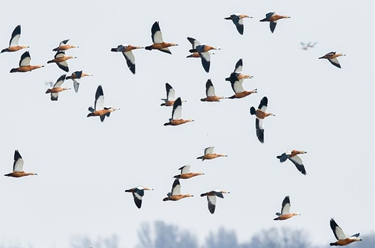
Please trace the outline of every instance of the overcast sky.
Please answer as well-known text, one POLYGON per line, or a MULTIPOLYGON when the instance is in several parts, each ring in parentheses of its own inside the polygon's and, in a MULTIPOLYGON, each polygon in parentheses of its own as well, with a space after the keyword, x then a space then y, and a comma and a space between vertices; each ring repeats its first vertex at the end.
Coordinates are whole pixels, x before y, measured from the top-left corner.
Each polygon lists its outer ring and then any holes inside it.
MULTIPOLYGON (((94 237, 118 234, 122 248, 134 247, 137 242, 137 231, 142 222, 160 220, 189 229, 201 239, 221 226, 236 230, 240 240, 247 240, 258 231, 272 227, 289 227, 308 230, 314 244, 327 244, 336 240, 328 224, 331 217, 349 234, 374 232, 374 3, 370 0, 358 2, 333 0, 301 1, 179 1, 91 1, 89 5, 82 1, 32 1, 19 0, 16 8, 10 1, 4 2, 0 28, 0 48, 6 48, 15 25, 21 24, 22 32, 19 45, 30 45, 31 64, 42 64, 46 67, 27 73, 9 73, 10 69, 18 66, 20 57, 25 50, 12 53, 0 54, 0 74, 2 114, 0 169, 4 175, 12 170, 14 149, 18 149, 25 162, 24 170, 37 172, 39 176, 16 179, 6 177, 0 178, 1 211, 0 240, 3 245, 46 247, 68 247, 70 236, 78 234, 94 237), (54 57, 52 49, 65 39, 80 47, 66 52, 79 58, 68 61, 70 72, 82 69, 95 76, 82 79, 78 94, 73 90, 60 93, 58 102, 51 102, 45 82, 57 80, 64 72, 55 65, 45 63, 54 57), (243 73, 255 76, 244 81, 244 89, 258 89, 258 93, 239 100, 224 100, 219 103, 203 103, 198 100, 205 97, 205 82, 211 77, 217 95, 230 96, 234 93, 226 80, 240 57, 244 62, 243 73), (109 52, 111 48, 124 43, 140 46, 151 45, 151 25, 158 20, 165 41, 179 43, 178 47, 171 47, 172 55, 157 51, 135 50, 136 74, 129 72, 122 54, 109 52), (160 106, 165 95, 165 82, 173 86, 178 96, 187 101, 182 108, 182 117, 196 120, 178 127, 162 126, 170 118, 172 109, 160 106), (181 192, 195 194, 194 198, 184 199, 178 202, 163 202, 166 193, 170 191, 177 169, 186 164, 191 164, 191 170, 205 172, 204 176, 181 181, 181 192), (199 59, 186 59, 190 45, 188 36, 221 49, 212 56, 210 73, 205 73, 199 59), (105 105, 122 108, 103 123, 97 118, 86 118, 98 85, 103 85, 105 105), (269 97, 268 110, 277 116, 265 119, 265 143, 261 144, 255 136, 255 118, 249 114, 249 107, 258 105, 263 96, 269 97), (275 156, 292 149, 307 150, 307 154, 301 156, 308 174, 304 177, 289 160, 281 165, 275 156), (215 215, 208 212, 206 199, 199 197, 200 193, 217 188, 232 191, 218 202, 215 215), (290 196, 291 210, 303 214, 283 222, 273 221, 286 194, 290 196), (153 187, 154 191, 145 193, 142 209, 137 209, 130 194, 123 190, 139 185, 153 187), (244 36, 239 35, 233 23, 223 19, 233 13, 245 13, 255 18, 245 20, 244 36), (271 10, 292 18, 279 21, 273 35, 268 24, 258 22, 271 10), (226 158, 202 162, 196 159, 207 146, 215 146, 215 152, 229 154, 226 158), (343 68, 338 69, 325 60, 317 59, 330 51, 344 52, 347 56, 338 58, 343 68), (301 49, 300 42, 318 42, 314 48, 306 51, 301 49)), ((73 87, 70 79, 63 86, 73 87)))

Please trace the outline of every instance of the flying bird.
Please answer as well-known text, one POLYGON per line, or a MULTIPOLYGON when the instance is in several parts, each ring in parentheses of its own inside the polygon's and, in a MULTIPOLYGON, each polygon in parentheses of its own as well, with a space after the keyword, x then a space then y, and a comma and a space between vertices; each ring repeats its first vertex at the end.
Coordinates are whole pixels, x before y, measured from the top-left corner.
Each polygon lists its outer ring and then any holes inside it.
POLYGON ((79 87, 80 83, 75 79, 81 79, 82 77, 91 76, 93 75, 85 73, 81 70, 82 71, 76 71, 71 74, 71 75, 66 77, 67 81, 69 79, 73 80, 73 84, 74 86, 75 92, 78 92, 79 87))
POLYGON ((301 42, 300 44, 302 45, 302 49, 304 50, 308 50, 308 48, 313 48, 317 43, 318 42, 312 43, 313 42, 305 43, 301 42))
POLYGON ((339 68, 341 68, 341 66, 337 58, 338 57, 342 56, 346 56, 346 55, 342 53, 341 53, 332 52, 328 53, 321 57, 318 58, 321 59, 326 59, 333 65, 339 68))
POLYGON ((57 101, 58 99, 58 93, 63 91, 66 90, 70 90, 70 88, 66 88, 61 87, 64 82, 66 78, 66 74, 60 76, 56 82, 51 89, 46 89, 48 90, 44 93, 49 94, 50 92, 51 96, 51 100, 53 101, 57 101))
POLYGON ((256 128, 256 134, 258 138, 258 140, 262 143, 264 143, 264 132, 263 121, 266 117, 271 116, 276 116, 272 113, 267 113, 266 111, 268 103, 268 99, 265 95, 265 97, 263 97, 259 105, 257 110, 253 107, 250 108, 250 114, 256 116, 256 124, 255 122, 256 128))
POLYGON ((18 45, 21 33, 21 25, 19 25, 13 30, 10 41, 9 42, 9 47, 4 49, 2 49, 1 53, 8 52, 13 52, 18 51, 25 48, 29 48, 29 46, 22 45, 18 45))
POLYGON ((281 213, 277 212, 276 214, 278 217, 273 220, 285 220, 297 215, 301 215, 298 213, 291 213, 290 210, 291 203, 290 205, 290 200, 289 196, 286 196, 283 201, 282 204, 281 213))
POLYGON ((178 175, 175 175, 174 178, 181 179, 188 179, 196 176, 203 175, 205 174, 201 172, 190 172, 190 167, 192 166, 188 165, 185 165, 178 169, 182 172, 178 175))
POLYGON ((62 41, 61 41, 58 47, 55 48, 51 51, 63 51, 73 48, 78 48, 78 46, 74 45, 67 44, 69 41, 69 39, 67 39, 62 41))
POLYGON ((151 29, 151 36, 153 43, 152 45, 148 46, 145 47, 146 50, 151 50, 156 49, 162 52, 169 53, 167 54, 172 54, 169 48, 168 47, 174 46, 178 46, 178 44, 174 43, 170 43, 164 42, 158 21, 156 21, 153 25, 151 29))
POLYGON ((270 22, 270 29, 272 33, 274 32, 277 22, 280 19, 286 18, 290 18, 290 16, 280 15, 275 14, 275 12, 270 12, 266 14, 266 18, 265 18, 259 21, 262 22, 270 22))
POLYGON ((204 44, 202 44, 197 40, 193 38, 189 37, 187 37, 188 41, 192 44, 192 49, 189 50, 190 53, 192 53, 192 57, 196 53, 198 53, 201 60, 202 65, 205 71, 208 73, 210 68, 210 50, 220 50, 220 48, 218 48, 204 44))
POLYGON ((15 150, 14 156, 13 171, 10 173, 4 175, 4 176, 13 177, 17 178, 32 175, 38 175, 34 172, 24 172, 23 167, 24 163, 23 159, 20 154, 18 150, 15 150))
POLYGON ((206 97, 201 99, 200 100, 204 102, 219 102, 221 98, 222 99, 226 99, 226 97, 218 96, 215 95, 215 89, 212 83, 211 79, 208 79, 206 83, 206 97))
POLYGON ((216 197, 224 198, 223 194, 225 193, 226 194, 230 193, 229 191, 221 190, 214 190, 207 192, 200 195, 202 197, 207 196, 208 206, 209 212, 212 214, 214 214, 216 206, 216 197))
POLYGON ((179 180, 180 179, 175 179, 173 183, 171 192, 170 192, 166 195, 168 196, 164 198, 163 201, 177 201, 184 198, 189 197, 193 197, 193 195, 191 194, 181 194, 180 192, 181 186, 179 180))
POLYGON ((236 27, 238 31, 242 36, 244 32, 244 28, 243 19, 246 18, 253 18, 248 15, 242 14, 233 14, 228 17, 224 18, 226 20, 232 20, 232 21, 236 27))
POLYGON ((303 154, 307 153, 306 151, 292 150, 290 151, 288 151, 276 157, 280 160, 281 164, 282 163, 286 161, 288 159, 291 161, 302 174, 306 175, 306 171, 301 158, 297 155, 299 154, 303 154))
POLYGON ((330 221, 330 226, 333 232, 335 237, 336 237, 337 241, 333 243, 330 243, 330 246, 344 246, 357 241, 362 241, 361 237, 360 239, 359 237, 360 233, 355 234, 349 237, 347 237, 341 228, 335 221, 333 218, 330 221))
POLYGON ((234 70, 227 79, 226 77, 225 80, 231 82, 232 84, 238 81, 239 81, 242 83, 244 79, 251 79, 253 76, 246 74, 242 74, 241 71, 242 73, 243 64, 243 60, 241 59, 239 59, 235 65, 235 69, 234 70))
POLYGON ((175 101, 175 91, 172 86, 168 83, 165 84, 166 92, 166 99, 160 99, 164 101, 165 102, 160 105, 162 106, 173 106, 173 105, 175 101))
POLYGON ((31 57, 28 50, 21 55, 21 57, 19 62, 19 66, 20 67, 11 69, 10 73, 21 72, 28 72, 45 66, 41 65, 30 65, 31 57))
POLYGON ((48 63, 56 63, 58 67, 66 72, 69 72, 69 68, 67 63, 66 61, 70 59, 76 58, 78 57, 70 56, 65 56, 65 52, 63 51, 59 51, 55 54, 54 59, 53 59, 47 62, 48 63))
POLYGON ((135 205, 140 209, 142 205, 142 198, 144 195, 144 191, 147 190, 153 190, 152 188, 144 187, 140 186, 125 190, 125 192, 131 192, 133 196, 135 205))
POLYGON ((229 157, 225 154, 218 154, 213 152, 214 148, 213 145, 212 147, 208 147, 204 149, 204 155, 196 158, 198 159, 202 159, 202 163, 205 160, 216 159, 214 158, 223 157, 229 157))
POLYGON ((143 47, 139 46, 134 46, 126 44, 122 44, 124 45, 118 45, 117 48, 112 48, 111 51, 114 52, 121 52, 125 58, 128 67, 130 71, 131 71, 134 75, 136 71, 135 68, 135 58, 133 54, 132 50, 139 49, 143 49, 143 47))
POLYGON ((173 105, 172 116, 169 120, 169 122, 164 124, 164 126, 175 126, 180 125, 185 123, 194 121, 195 120, 187 119, 188 120, 181 119, 182 103, 181 99, 180 97, 176 99, 173 105))
POLYGON ((119 108, 105 107, 104 106, 104 95, 103 90, 101 85, 99 85, 96 92, 95 96, 94 109, 93 107, 89 107, 88 110, 91 112, 86 116, 89 117, 96 116, 100 116, 101 123, 102 122, 103 122, 105 118, 106 117, 110 117, 111 112, 113 112, 117 110, 121 110, 119 108))

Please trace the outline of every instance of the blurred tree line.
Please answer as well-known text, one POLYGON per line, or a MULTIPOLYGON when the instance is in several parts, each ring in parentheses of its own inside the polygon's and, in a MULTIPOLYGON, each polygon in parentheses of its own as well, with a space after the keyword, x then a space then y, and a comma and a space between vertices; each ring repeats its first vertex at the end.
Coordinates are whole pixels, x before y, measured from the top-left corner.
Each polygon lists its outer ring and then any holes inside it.
MULTIPOLYGON (((138 245, 134 248, 321 248, 330 247, 329 244, 318 246, 314 246, 310 240, 308 235, 305 231, 288 228, 272 228, 258 232, 247 242, 239 243, 235 231, 226 229, 222 227, 215 232, 210 232, 206 238, 203 245, 199 245, 197 237, 187 230, 182 229, 175 225, 169 224, 162 221, 155 221, 152 226, 148 223, 142 223, 138 231, 138 245)), ((91 240, 87 237, 83 236, 76 236, 71 239, 71 248, 120 248, 118 236, 114 235, 107 238, 99 238, 95 241, 91 240)), ((350 248, 375 248, 375 234, 371 235, 361 235, 363 241, 354 243, 349 245, 350 248)), ((332 241, 336 240, 332 233, 332 241)))

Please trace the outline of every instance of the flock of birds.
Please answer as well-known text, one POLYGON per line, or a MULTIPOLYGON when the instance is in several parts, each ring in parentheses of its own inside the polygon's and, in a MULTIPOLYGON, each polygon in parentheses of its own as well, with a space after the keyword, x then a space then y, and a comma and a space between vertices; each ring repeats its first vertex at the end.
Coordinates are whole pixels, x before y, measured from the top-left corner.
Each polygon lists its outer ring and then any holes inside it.
MULTIPOLYGON (((209 78, 206 83, 206 97, 201 99, 202 102, 218 102, 223 99, 240 99, 257 92, 257 88, 249 91, 243 89, 243 79, 252 79, 252 75, 242 74, 243 60, 239 59, 234 68, 233 72, 225 80, 230 83, 235 95, 227 97, 217 96, 212 82, 209 78)), ((121 52, 125 58, 128 69, 134 74, 136 73, 135 57, 132 51, 136 49, 157 50, 165 53, 172 54, 169 48, 179 44, 164 42, 159 24, 155 22, 152 26, 151 31, 152 44, 146 47, 123 44, 111 49, 112 52, 121 52)), ((166 97, 160 106, 172 107, 172 116, 163 126, 177 126, 194 120, 181 118, 182 108, 182 101, 180 97, 176 98, 175 90, 170 84, 166 82, 166 97)), ((190 164, 179 168, 180 174, 174 176, 172 189, 162 201, 177 201, 194 195, 181 193, 180 179, 188 179, 205 174, 201 172, 190 172, 190 164)), ((209 73, 211 60, 211 50, 220 50, 220 48, 200 43, 196 38, 186 37, 192 46, 190 53, 186 58, 200 58, 204 70, 209 73)), ((69 76, 63 75, 59 77, 53 87, 47 90, 45 94, 51 94, 51 101, 57 101, 60 92, 71 89, 61 86, 68 79, 73 80, 74 89, 78 93, 79 85, 78 79, 87 76, 93 76, 82 71, 75 71, 69 76)), ((263 123, 265 118, 275 114, 266 112, 268 105, 268 99, 265 95, 261 100, 258 108, 250 107, 250 114, 255 116, 255 122, 256 136, 260 142, 264 144, 264 130, 263 123)), ((120 109, 104 106, 104 98, 103 87, 98 85, 95 95, 94 106, 88 108, 90 113, 86 117, 98 116, 102 122, 113 112, 120 109)), ((70 72, 67 60, 75 58, 74 56, 66 56, 65 51, 79 46, 68 44, 69 39, 63 41, 52 51, 56 52, 54 58, 46 63, 54 63, 65 72, 70 72)), ((357 241, 361 241, 358 233, 349 237, 345 235, 334 219, 330 219, 330 226, 337 240, 329 245, 342 246, 357 241)), ((276 158, 282 163, 289 159, 302 174, 306 176, 306 169, 299 155, 307 152, 302 150, 291 150, 283 153, 276 158)), ((17 149, 14 154, 13 172, 4 175, 17 178, 37 174, 33 172, 27 172, 23 171, 24 160, 17 149)), ((10 73, 27 72, 44 67, 43 65, 30 65, 31 57, 28 50, 21 55, 19 67, 11 69, 10 73)), ((225 190, 212 190, 199 195, 203 197, 207 197, 208 209, 212 215, 215 211, 217 197, 222 198, 230 192, 225 190)), ((21 28, 19 24, 13 31, 8 47, 2 50, 1 53, 18 51, 29 47, 18 44, 21 33, 21 28)), ((287 195, 282 202, 281 212, 276 213, 277 217, 273 220, 285 220, 300 214, 290 212, 290 199, 287 195)), ((124 191, 132 193, 136 207, 141 208, 144 190, 154 190, 148 187, 138 186, 124 191)), ((224 19, 233 22, 241 36, 244 32, 244 18, 253 18, 243 14, 233 14, 224 19)), ((259 22, 269 22, 271 33, 275 31, 278 20, 289 18, 289 16, 279 15, 274 12, 270 12, 259 22)), ((214 153, 214 147, 207 147, 203 155, 196 158, 205 161, 228 156, 225 154, 214 153)), ((336 67, 341 68, 337 57, 345 55, 341 53, 330 52, 318 59, 326 59, 336 67)), ((303 49, 313 48, 317 43, 301 43, 303 49)))

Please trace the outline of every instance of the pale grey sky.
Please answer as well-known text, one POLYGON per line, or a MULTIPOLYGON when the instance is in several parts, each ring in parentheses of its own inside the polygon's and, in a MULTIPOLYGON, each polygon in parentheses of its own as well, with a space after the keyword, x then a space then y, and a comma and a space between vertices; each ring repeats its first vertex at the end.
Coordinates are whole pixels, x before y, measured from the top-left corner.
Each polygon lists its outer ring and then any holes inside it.
MULTIPOLYGON (((42 64, 47 66, 29 73, 9 74, 10 68, 17 67, 22 51, 0 55, 0 81, 2 88, 1 170, 3 174, 11 172, 14 150, 18 148, 25 162, 24 171, 36 171, 38 176, 19 179, 0 177, 1 212, 0 239, 3 245, 46 247, 68 247, 70 235, 86 234, 92 237, 118 234, 122 248, 134 247, 137 242, 137 230, 142 222, 160 220, 192 230, 202 241, 206 235, 222 226, 236 230, 240 240, 246 240, 262 229, 283 226, 308 230, 314 244, 326 244, 335 240, 328 221, 333 216, 347 234, 374 232, 374 31, 374 1, 297 1, 184 1, 93 1, 88 5, 83 1, 31 1, 19 0, 16 9, 9 1, 3 4, 0 47, 6 48, 15 25, 22 24, 21 45, 30 45, 31 64, 42 64), (46 64, 54 55, 52 49, 65 39, 81 47, 66 52, 79 58, 68 61, 70 72, 82 69, 95 76, 82 79, 79 92, 70 91, 61 93, 57 102, 51 102, 49 95, 44 94, 47 81, 56 81, 64 72, 53 64, 46 64), (205 96, 205 83, 210 77, 218 95, 230 96, 234 93, 226 80, 240 57, 244 61, 243 72, 255 77, 244 82, 244 89, 258 89, 258 93, 240 100, 224 100, 219 103, 203 103, 198 100, 205 96), (151 45, 150 28, 155 21, 159 21, 165 42, 177 42, 180 46, 171 48, 173 56, 156 51, 135 50, 137 75, 130 74, 122 54, 109 52, 111 48, 124 43, 142 46, 151 45), (171 115, 171 108, 159 107, 165 95, 164 85, 167 81, 173 86, 177 95, 188 101, 183 104, 182 116, 196 121, 177 127, 163 127, 171 115), (192 171, 203 171, 206 175, 188 180, 181 180, 182 193, 192 193, 196 197, 175 202, 162 202, 163 198, 170 190, 177 168, 190 163, 192 171), (190 45, 187 36, 222 49, 212 56, 210 73, 204 72, 199 59, 186 59, 190 45), (122 108, 103 123, 97 118, 86 118, 87 108, 93 104, 95 91, 100 83, 103 87, 106 105, 122 108), (249 114, 249 107, 258 105, 263 95, 269 98, 268 110, 276 115, 265 120, 265 143, 261 144, 255 136, 255 118, 249 114), (289 149, 307 150, 302 156, 308 175, 303 177, 290 162, 280 164, 276 156, 289 149), (230 194, 218 200, 215 215, 208 213, 206 199, 199 197, 200 193, 217 188, 229 190, 230 194), (290 196, 293 211, 303 214, 283 222, 272 221, 286 195, 290 196), (154 191, 145 193, 142 209, 136 209, 131 195, 123 190, 139 185, 154 187, 154 191), (244 36, 239 35, 233 23, 223 19, 233 13, 243 13, 254 17, 245 21, 244 36), (280 21, 272 35, 268 24, 258 22, 271 10, 292 18, 280 21), (215 146, 216 152, 225 153, 230 157, 202 162, 196 159, 206 146, 215 146), (339 58, 342 70, 319 58, 330 51, 344 52, 347 56, 339 58), (300 42, 317 41, 316 47, 307 51, 301 49, 300 42)), ((70 80, 63 84, 72 87, 70 80)))

